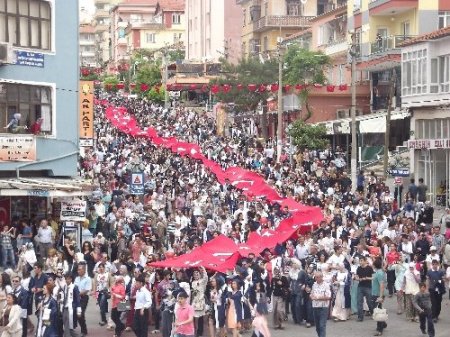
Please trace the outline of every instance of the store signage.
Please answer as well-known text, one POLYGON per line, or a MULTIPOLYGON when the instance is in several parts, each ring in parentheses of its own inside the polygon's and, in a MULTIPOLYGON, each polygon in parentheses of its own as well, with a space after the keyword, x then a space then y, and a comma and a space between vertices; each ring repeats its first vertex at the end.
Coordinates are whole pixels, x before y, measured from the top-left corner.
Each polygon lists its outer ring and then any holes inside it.
POLYGON ((94 135, 94 81, 80 81, 80 90, 79 94, 80 104, 79 111, 80 117, 79 126, 80 130, 79 132, 80 138, 89 139, 93 139, 94 135))
POLYGON ((0 162, 11 161, 36 161, 36 144, 35 137, 31 136, 0 136, 0 162))
POLYGON ((80 138, 79 141, 79 146, 82 147, 93 147, 94 141, 92 138, 86 139, 84 139, 80 138))
POLYGON ((34 67, 38 67, 43 68, 44 66, 44 54, 40 53, 24 51, 17 51, 16 54, 16 65, 29 66, 34 67))
POLYGON ((144 174, 141 172, 137 173, 132 173, 131 178, 130 190, 131 194, 142 195, 144 194, 144 174))
POLYGON ((86 201, 82 201, 76 200, 78 201, 62 201, 61 204, 60 220, 63 221, 84 221, 86 218, 86 201))
POLYGON ((28 196, 41 197, 49 197, 49 191, 45 190, 41 190, 35 189, 37 190, 27 190, 27 194, 28 196))
POLYGON ((409 140, 408 143, 408 148, 411 149, 450 149, 450 139, 418 139, 416 140, 409 140))
POLYGON ((388 174, 389 174, 395 177, 409 177, 410 175, 410 173, 409 168, 395 168, 387 170, 388 174))

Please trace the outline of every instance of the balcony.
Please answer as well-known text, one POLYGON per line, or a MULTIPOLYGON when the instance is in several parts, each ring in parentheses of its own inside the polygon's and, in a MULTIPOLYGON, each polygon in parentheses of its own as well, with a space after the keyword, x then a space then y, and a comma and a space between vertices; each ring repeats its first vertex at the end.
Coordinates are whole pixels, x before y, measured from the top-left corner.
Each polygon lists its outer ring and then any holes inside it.
POLYGON ((410 10, 414 8, 417 8, 418 4, 418 0, 369 0, 368 8, 372 15, 392 15, 392 12, 395 12, 397 14, 410 10))
POLYGON ((109 30, 109 24, 105 24, 99 23, 95 26, 94 32, 95 31, 96 34, 102 33, 109 30))
POLYGON ((344 52, 347 52, 349 48, 349 45, 346 39, 340 39, 342 40, 334 41, 325 46, 324 53, 327 55, 332 55, 344 52))
POLYGON ((94 5, 100 5, 109 4, 110 2, 110 0, 94 0, 94 5))
POLYGON ((380 55, 384 56, 386 54, 400 54, 400 45, 404 42, 410 39, 416 37, 411 35, 397 35, 393 36, 384 37, 377 41, 373 43, 371 43, 370 56, 376 56, 380 55))
POLYGON ((286 15, 282 16, 266 16, 261 18, 255 22, 254 21, 253 29, 255 32, 259 32, 276 28, 306 28, 312 26, 309 22, 310 19, 315 18, 312 16, 291 16, 286 15))
POLYGON ((102 18, 109 18, 110 16, 110 14, 108 10, 103 10, 104 9, 100 10, 96 10, 94 14, 95 19, 102 18))
POLYGON ((123 37, 119 38, 117 40, 117 45, 119 46, 128 45, 128 43, 127 38, 123 37))

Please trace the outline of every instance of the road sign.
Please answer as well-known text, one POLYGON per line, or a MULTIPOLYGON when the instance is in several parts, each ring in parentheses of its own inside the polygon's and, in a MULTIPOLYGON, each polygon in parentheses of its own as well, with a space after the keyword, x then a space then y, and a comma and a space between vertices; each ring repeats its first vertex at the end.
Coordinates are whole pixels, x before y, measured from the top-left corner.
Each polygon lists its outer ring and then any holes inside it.
POLYGON ((144 175, 142 172, 138 172, 136 173, 132 173, 131 178, 130 191, 132 194, 136 194, 143 195, 144 193, 144 175))

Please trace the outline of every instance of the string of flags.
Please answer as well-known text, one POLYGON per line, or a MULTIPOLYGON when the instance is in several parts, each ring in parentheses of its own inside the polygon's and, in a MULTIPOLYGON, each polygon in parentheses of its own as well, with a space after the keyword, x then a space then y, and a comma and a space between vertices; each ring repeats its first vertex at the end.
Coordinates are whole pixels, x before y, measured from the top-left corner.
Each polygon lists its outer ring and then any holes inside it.
MULTIPOLYGON (((204 93, 208 93, 210 92, 215 95, 221 93, 230 93, 234 87, 238 91, 248 90, 249 92, 260 93, 269 92, 276 93, 279 89, 279 85, 276 83, 272 84, 250 84, 246 85, 240 84, 235 85, 229 84, 215 84, 211 85, 203 84, 166 84, 166 91, 200 91, 204 93)), ((347 84, 334 85, 328 84, 324 85, 316 83, 314 84, 299 84, 293 85, 287 84, 281 87, 285 93, 286 92, 296 91, 298 92, 307 89, 326 90, 326 92, 347 91, 349 87, 347 84)), ((130 90, 134 91, 138 90, 141 92, 146 92, 153 89, 158 92, 159 92, 162 86, 161 84, 152 86, 145 83, 139 84, 139 88, 136 83, 129 83, 130 90)), ((121 82, 116 84, 109 84, 111 83, 104 84, 104 88, 108 91, 118 89, 120 90, 125 88, 125 84, 121 82)), ((95 85, 101 85, 101 81, 96 81, 95 85)))

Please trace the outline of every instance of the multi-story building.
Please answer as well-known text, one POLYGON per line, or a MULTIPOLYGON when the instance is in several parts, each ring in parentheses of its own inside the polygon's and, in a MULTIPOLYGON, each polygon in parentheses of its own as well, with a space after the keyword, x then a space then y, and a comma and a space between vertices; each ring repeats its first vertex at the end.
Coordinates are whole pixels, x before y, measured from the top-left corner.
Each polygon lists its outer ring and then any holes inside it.
POLYGON ((111 57, 110 34, 110 12, 114 5, 115 5, 121 0, 94 0, 95 10, 93 23, 96 36, 96 42, 97 48, 96 52, 98 61, 101 65, 105 65, 109 61, 111 57))
POLYGON ((401 83, 402 106, 411 112, 410 138, 408 145, 410 152, 410 169, 416 179, 423 178, 429 189, 429 198, 442 206, 449 206, 450 190, 450 84, 450 26, 412 39, 403 44, 401 50, 402 84, 401 83))
POLYGON ((184 0, 161 0, 157 2, 153 18, 149 21, 144 21, 135 20, 129 23, 126 29, 126 35, 131 35, 129 40, 131 45, 131 50, 143 48, 150 50, 155 50, 160 49, 168 45, 178 44, 183 45, 185 36, 185 17, 184 13, 185 5, 184 0))
POLYGON ((256 56, 269 54, 276 51, 278 43, 302 30, 309 28, 310 24, 309 20, 317 15, 318 11, 318 0, 305 1, 287 0, 236 0, 236 2, 242 6, 242 14, 243 19, 242 30, 242 57, 256 56))
POLYGON ((80 63, 80 67, 99 67, 99 61, 97 57, 96 37, 95 32, 95 27, 90 24, 80 24, 79 31, 79 41, 80 63))
POLYGON ((186 36, 185 43, 187 60, 201 62, 216 62, 221 58, 225 58, 232 62, 237 62, 241 56, 241 42, 242 10, 235 0, 186 0, 185 12, 186 20, 186 36))
POLYGON ((0 7, 0 109, 2 113, 0 121, 0 170, 0 203, 9 215, 19 218, 34 213, 44 218, 50 205, 47 197, 57 194, 71 195, 63 192, 63 183, 56 186, 51 178, 76 176, 79 150, 79 121, 78 108, 79 104, 78 21, 78 1, 34 0, 31 6, 23 6, 27 1, 6 1, 0 7), (12 23, 22 29, 9 29, 12 23), (1 19, 7 17, 8 21, 1 19))

